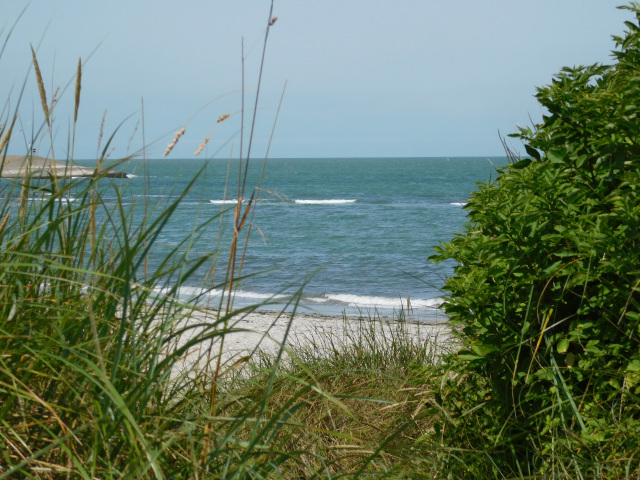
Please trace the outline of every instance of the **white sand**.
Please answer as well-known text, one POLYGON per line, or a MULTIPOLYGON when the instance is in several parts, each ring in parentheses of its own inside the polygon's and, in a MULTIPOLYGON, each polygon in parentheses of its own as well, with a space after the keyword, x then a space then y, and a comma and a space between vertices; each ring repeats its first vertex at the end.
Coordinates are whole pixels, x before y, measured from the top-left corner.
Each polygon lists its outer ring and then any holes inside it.
MULTIPOLYGON (((48 178, 54 174, 59 178, 68 177, 93 177, 95 173, 95 168, 85 167, 81 167, 74 164, 39 156, 8 155, 3 158, 1 156, 0 174, 2 178, 19 178, 24 177, 27 173, 34 178, 48 178)), ((111 171, 105 176, 112 177, 127 177, 123 172, 111 171)))
MULTIPOLYGON (((451 343, 450 327, 446 321, 434 324, 377 320, 362 320, 352 317, 345 318, 306 313, 297 313, 293 319, 286 313, 256 311, 234 317, 228 326, 232 331, 226 334, 222 346, 222 357, 223 369, 229 368, 244 357, 258 351, 270 354, 277 354, 288 331, 286 345, 302 346, 307 345, 312 346, 319 353, 329 353, 333 348, 352 343, 364 331, 372 333, 365 338, 375 338, 376 342, 382 342, 400 334, 421 342, 430 342, 437 350, 451 343)), ((210 358, 215 362, 222 342, 219 336, 212 341, 199 344, 189 349, 174 374, 182 372, 196 375, 204 369, 210 358)), ((215 312, 193 312, 178 324, 182 327, 201 325, 179 336, 173 348, 179 348, 207 328, 202 325, 214 325, 216 321, 215 312)))

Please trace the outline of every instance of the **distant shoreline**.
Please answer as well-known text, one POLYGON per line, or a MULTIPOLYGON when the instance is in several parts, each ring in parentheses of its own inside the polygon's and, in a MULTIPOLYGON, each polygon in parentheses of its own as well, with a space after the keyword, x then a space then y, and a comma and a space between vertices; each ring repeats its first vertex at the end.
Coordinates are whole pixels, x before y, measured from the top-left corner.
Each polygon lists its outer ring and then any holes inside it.
MULTIPOLYGON (((97 169, 88 167, 81 167, 77 165, 55 160, 48 158, 39 156, 15 155, 7 155, 2 160, 0 174, 0 178, 22 178, 28 175, 32 178, 49 178, 55 176, 59 178, 82 177, 94 177, 97 169)), ((114 178, 127 178, 127 174, 123 172, 111 170, 101 170, 98 174, 104 174, 105 177, 114 178)))

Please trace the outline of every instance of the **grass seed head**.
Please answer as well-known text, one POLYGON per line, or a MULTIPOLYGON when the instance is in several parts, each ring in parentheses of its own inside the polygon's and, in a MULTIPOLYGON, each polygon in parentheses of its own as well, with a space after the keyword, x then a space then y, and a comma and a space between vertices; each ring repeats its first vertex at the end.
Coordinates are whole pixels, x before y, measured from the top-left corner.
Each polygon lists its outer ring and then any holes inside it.
POLYGON ((211 137, 212 136, 208 135, 199 146, 195 152, 195 156, 198 156, 202 151, 205 147, 209 141, 211 137))
POLYGON ((41 73, 39 66, 34 48, 31 46, 34 67, 39 91, 41 99, 42 106, 45 116, 47 124, 49 124, 49 116, 50 114, 47 102, 46 93, 41 73))
POLYGON ((17 117, 14 117, 13 121, 11 123, 8 127, 1 141, 0 142, 0 154, 2 154, 10 139, 13 128, 16 121, 17 117))
POLYGON ((81 84, 82 70, 82 66, 81 59, 79 59, 78 63, 76 80, 75 95, 74 118, 74 123, 77 123, 79 105, 80 101, 81 84))
POLYGON ((59 99, 60 87, 58 87, 54 93, 51 103, 49 111, 53 111, 55 105, 58 101, 59 99))
POLYGON ((177 143, 180 137, 185 134, 186 128, 184 127, 177 131, 172 142, 170 143, 165 151, 163 156, 165 157, 170 153, 177 143))

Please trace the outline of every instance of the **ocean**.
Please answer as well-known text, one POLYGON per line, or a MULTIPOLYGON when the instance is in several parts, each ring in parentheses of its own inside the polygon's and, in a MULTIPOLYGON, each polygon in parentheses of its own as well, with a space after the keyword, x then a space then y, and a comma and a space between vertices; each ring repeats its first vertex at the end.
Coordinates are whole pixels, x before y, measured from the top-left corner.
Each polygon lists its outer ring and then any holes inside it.
MULTIPOLYGON (((256 190, 257 199, 254 217, 249 217, 242 233, 252 224, 242 272, 235 299, 235 307, 270 301, 263 308, 280 309, 292 294, 301 292, 299 307, 302 311, 333 315, 379 314, 387 317, 402 312, 413 319, 429 322, 446 319, 439 307, 443 293, 441 288, 454 265, 450 263, 438 265, 427 261, 435 245, 448 241, 465 226, 466 216, 463 206, 477 183, 497 177, 495 168, 507 164, 504 157, 459 158, 348 158, 282 159, 252 160, 247 174, 245 200, 256 190)), ((149 269, 153 270, 169 251, 205 220, 223 213, 203 229, 201 237, 190 247, 194 253, 217 253, 220 272, 224 267, 233 226, 231 210, 238 196, 238 163, 219 160, 154 159, 146 161, 146 179, 142 160, 131 160, 117 168, 131 175, 128 179, 115 180, 123 191, 123 203, 135 205, 137 219, 146 195, 149 212, 175 201, 194 177, 198 178, 163 230, 151 252, 149 269)), ((180 289, 180 296, 185 300, 202 292, 209 265, 194 274, 180 289)), ((220 291, 215 288, 201 300, 215 305, 220 291)))

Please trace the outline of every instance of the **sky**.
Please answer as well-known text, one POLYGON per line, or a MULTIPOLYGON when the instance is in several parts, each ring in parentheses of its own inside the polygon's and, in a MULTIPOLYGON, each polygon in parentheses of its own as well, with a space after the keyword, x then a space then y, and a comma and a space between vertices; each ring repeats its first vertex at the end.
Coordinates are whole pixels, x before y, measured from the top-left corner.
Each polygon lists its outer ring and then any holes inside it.
POLYGON ((160 158, 177 130, 186 128, 169 158, 190 158, 207 135, 212 134, 200 157, 225 158, 246 155, 251 136, 251 157, 265 157, 272 133, 269 157, 424 157, 499 156, 505 154, 499 138, 541 119, 543 112, 534 98, 536 86, 548 84, 561 67, 611 62, 612 35, 621 35, 632 12, 616 9, 621 0, 459 0, 454 2, 429 0, 275 0, 272 15, 279 17, 269 30, 253 137, 250 133, 266 28, 270 18, 271 0, 113 0, 98 2, 83 0, 4 0, 0 9, 0 43, 8 38, 0 60, 0 92, 4 101, 0 124, 17 110, 20 119, 8 153, 23 154, 34 136, 38 154, 44 154, 53 139, 55 158, 95 159, 103 149, 113 159, 143 153, 150 158, 160 158), (51 131, 42 128, 44 119, 33 68, 30 44, 35 48, 49 102, 59 87, 51 131), (83 63, 81 98, 75 137, 72 142, 75 78, 79 57, 83 63), (241 143, 243 72, 245 97, 244 135, 241 143), (217 117, 226 114, 231 117, 218 125, 217 117))

